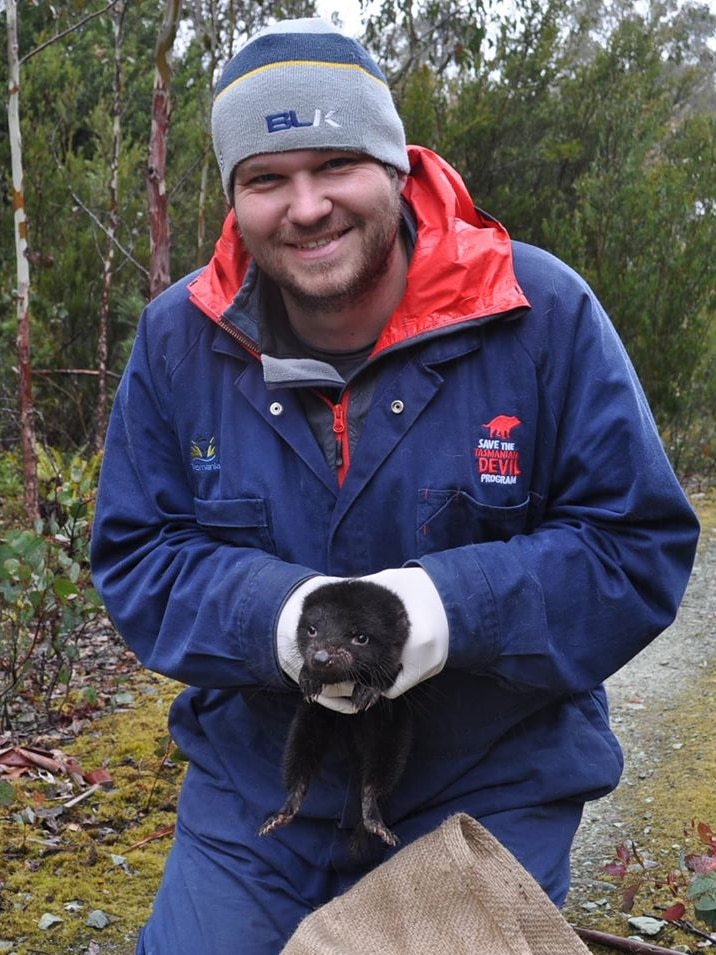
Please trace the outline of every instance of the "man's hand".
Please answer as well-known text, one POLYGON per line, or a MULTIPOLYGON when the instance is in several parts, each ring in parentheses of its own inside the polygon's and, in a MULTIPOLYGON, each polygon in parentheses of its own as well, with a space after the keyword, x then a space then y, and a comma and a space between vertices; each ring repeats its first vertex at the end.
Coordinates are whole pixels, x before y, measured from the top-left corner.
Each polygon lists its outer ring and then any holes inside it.
POLYGON ((360 578, 381 585, 394 592, 403 601, 410 623, 410 633, 402 654, 402 669, 392 687, 384 692, 384 696, 391 698, 399 696, 417 684, 439 673, 446 664, 449 645, 449 630, 447 617, 439 594, 429 575, 420 566, 407 568, 389 569, 360 578))

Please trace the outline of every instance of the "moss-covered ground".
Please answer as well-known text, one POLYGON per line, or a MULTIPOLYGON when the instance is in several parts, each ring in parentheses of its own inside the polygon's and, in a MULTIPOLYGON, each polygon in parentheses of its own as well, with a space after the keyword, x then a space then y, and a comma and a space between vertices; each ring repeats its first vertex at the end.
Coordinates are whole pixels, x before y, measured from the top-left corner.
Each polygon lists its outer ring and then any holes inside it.
POLYGON ((138 672, 130 686, 134 704, 96 721, 70 744, 62 746, 62 752, 76 758, 85 773, 105 768, 112 781, 54 818, 52 811, 67 802, 67 793, 55 799, 59 781, 20 778, 13 783, 17 800, 0 814, 0 951, 19 955, 100 953, 127 955, 134 951, 133 937, 148 915, 168 850, 182 766, 167 759, 166 723, 168 706, 180 687, 146 672, 138 672), (91 912, 104 912, 110 923, 102 929, 86 925, 91 912), (40 929, 42 917, 48 915, 63 919, 48 929, 40 929), (24 823, 17 818, 29 808, 35 817, 24 823))

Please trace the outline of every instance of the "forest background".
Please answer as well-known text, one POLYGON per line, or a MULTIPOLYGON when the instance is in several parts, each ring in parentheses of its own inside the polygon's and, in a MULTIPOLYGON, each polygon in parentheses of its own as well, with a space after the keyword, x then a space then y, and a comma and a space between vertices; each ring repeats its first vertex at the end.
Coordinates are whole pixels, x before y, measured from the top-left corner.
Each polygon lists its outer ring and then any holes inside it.
MULTIPOLYGON (((7 56, 0 61, 7 98, 7 122, 0 131, 0 729, 9 729, 22 693, 53 711, 70 690, 79 640, 103 610, 89 580, 87 552, 96 482, 108 413, 144 305, 170 283, 207 262, 227 211, 210 140, 209 121, 213 88, 221 68, 247 36, 273 18, 313 15, 313 0, 0 0, 0 31, 7 56)), ((435 149, 460 171, 477 205, 502 221, 514 237, 549 249, 585 275, 610 313, 643 382, 669 455, 683 482, 712 486, 716 472, 716 18, 709 4, 668 0, 410 0, 354 1, 362 13, 361 38, 384 67, 410 141, 435 149)))

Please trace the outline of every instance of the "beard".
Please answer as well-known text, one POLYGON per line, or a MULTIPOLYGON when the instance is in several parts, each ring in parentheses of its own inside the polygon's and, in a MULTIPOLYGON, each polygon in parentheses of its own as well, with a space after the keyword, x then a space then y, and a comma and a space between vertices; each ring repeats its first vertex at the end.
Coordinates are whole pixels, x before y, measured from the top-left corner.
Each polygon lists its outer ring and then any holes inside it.
POLYGON ((397 242, 400 225, 400 193, 397 189, 391 192, 391 202, 369 220, 356 214, 335 224, 329 217, 308 229, 294 227, 275 233, 270 242, 246 244, 260 269, 281 289, 283 295, 303 309, 324 314, 338 312, 353 306, 364 296, 372 292, 389 269, 397 242), (305 263, 298 268, 288 268, 282 251, 288 245, 309 242, 316 236, 332 232, 341 232, 351 229, 359 235, 358 247, 351 261, 338 267, 332 262, 305 263))

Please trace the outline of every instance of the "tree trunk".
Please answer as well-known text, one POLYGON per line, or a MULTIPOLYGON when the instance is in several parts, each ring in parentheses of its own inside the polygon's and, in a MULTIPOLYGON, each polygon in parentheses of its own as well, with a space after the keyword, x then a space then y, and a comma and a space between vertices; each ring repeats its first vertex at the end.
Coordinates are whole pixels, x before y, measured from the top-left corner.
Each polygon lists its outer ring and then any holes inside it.
POLYGON ((155 70, 147 177, 148 183, 148 205, 150 232, 150 282, 149 294, 152 299, 170 285, 170 232, 166 186, 166 159, 171 107, 170 98, 171 65, 170 58, 181 10, 181 0, 167 0, 164 17, 155 52, 155 70))
POLYGON ((12 176, 12 191, 17 272, 16 308, 17 318, 17 344, 19 379, 19 401, 25 512, 30 523, 39 520, 39 503, 35 441, 34 403, 32 388, 30 337, 30 275, 27 254, 27 222, 24 209, 22 146, 19 111, 20 71, 16 0, 6 0, 8 68, 8 125, 10 141, 12 176))
POLYGON ((207 107, 204 111, 207 119, 203 128, 204 156, 201 169, 200 186, 198 197, 196 245, 196 268, 206 263, 206 209, 208 198, 209 169, 214 157, 211 148, 211 134, 208 121, 215 83, 215 77, 218 63, 219 33, 219 16, 215 0, 209 0, 206 10, 201 0, 195 0, 194 9, 194 31, 200 39, 202 48, 208 53, 209 59, 207 70, 208 83, 207 96, 207 107))
POLYGON ((118 223, 118 196, 119 166, 121 146, 122 84, 123 77, 122 61, 123 22, 128 0, 122 0, 112 14, 114 39, 114 94, 112 112, 113 123, 112 152, 110 163, 109 202, 109 214, 107 232, 107 246, 103 264, 103 275, 99 314, 98 343, 98 379, 97 412, 95 426, 95 450, 99 451, 104 444, 107 416, 107 385, 108 331, 111 289, 116 248, 116 238, 118 223))

